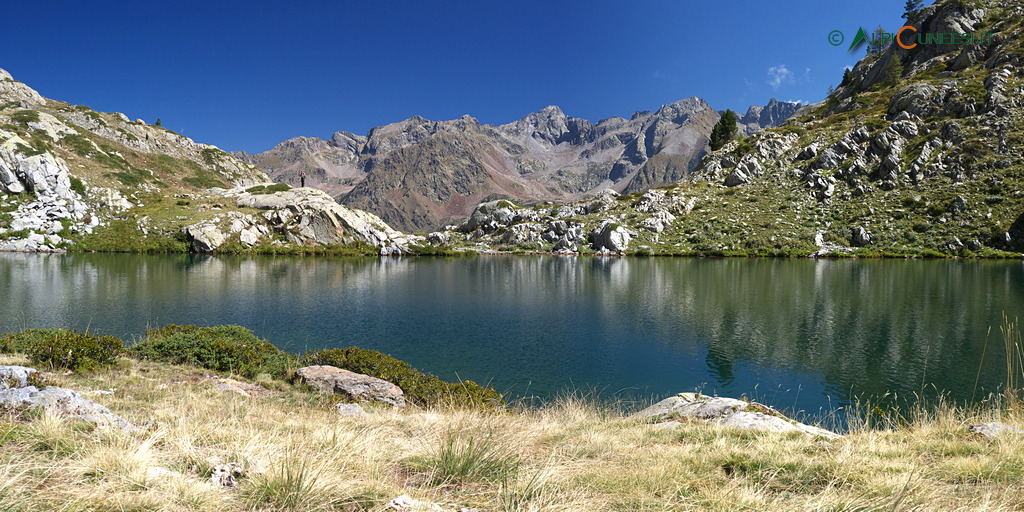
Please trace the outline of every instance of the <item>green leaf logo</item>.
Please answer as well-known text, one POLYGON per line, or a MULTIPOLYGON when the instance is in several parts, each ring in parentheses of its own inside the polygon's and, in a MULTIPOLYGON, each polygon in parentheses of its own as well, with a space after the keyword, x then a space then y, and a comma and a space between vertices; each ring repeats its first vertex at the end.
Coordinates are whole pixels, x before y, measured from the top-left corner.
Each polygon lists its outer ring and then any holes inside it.
POLYGON ((860 48, 867 40, 867 35, 863 28, 859 28, 848 50, 851 53, 860 48))

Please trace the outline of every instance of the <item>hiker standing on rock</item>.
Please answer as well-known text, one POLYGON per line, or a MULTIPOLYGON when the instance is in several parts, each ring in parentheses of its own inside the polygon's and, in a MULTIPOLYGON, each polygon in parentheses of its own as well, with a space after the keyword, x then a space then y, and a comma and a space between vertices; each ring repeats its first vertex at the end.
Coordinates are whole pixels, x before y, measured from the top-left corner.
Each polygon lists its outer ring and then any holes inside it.
POLYGON ((301 171, 300 172, 300 187, 305 187, 305 180, 307 176, 306 172, 303 170, 301 171))

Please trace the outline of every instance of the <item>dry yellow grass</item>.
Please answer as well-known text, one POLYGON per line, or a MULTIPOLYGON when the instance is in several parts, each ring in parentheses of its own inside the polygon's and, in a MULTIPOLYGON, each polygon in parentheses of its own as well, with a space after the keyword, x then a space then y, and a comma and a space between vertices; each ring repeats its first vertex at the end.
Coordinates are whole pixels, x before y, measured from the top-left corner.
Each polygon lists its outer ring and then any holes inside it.
POLYGON ((675 430, 658 429, 570 396, 542 408, 500 414, 459 410, 375 410, 365 418, 340 417, 326 401, 280 382, 266 382, 276 393, 256 398, 217 390, 215 377, 196 369, 122 360, 118 369, 91 376, 50 376, 55 384, 76 389, 137 424, 146 424, 145 432, 132 434, 94 428, 44 416, 28 422, 9 417, 0 422, 0 510, 198 510, 380 510, 388 500, 403 494, 442 505, 447 511, 472 506, 484 510, 534 511, 845 510, 1021 510, 1024 506, 1024 442, 1012 434, 993 441, 973 437, 966 429, 970 423, 996 419, 1020 426, 1016 413, 948 408, 911 417, 909 425, 895 430, 863 430, 831 442, 794 435, 737 431, 690 422, 675 430), (208 481, 213 465, 239 462, 245 467, 236 490, 215 489, 208 481), (114 388, 113 394, 88 394, 114 388))

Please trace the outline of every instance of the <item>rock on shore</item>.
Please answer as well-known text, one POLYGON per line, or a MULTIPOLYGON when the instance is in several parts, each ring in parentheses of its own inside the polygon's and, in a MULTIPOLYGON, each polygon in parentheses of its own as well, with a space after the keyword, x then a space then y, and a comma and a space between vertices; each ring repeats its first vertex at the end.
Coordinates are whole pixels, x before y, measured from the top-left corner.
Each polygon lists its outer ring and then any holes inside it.
POLYGON ((680 393, 659 402, 635 414, 634 417, 660 421, 654 425, 664 428, 675 428, 680 424, 677 419, 695 419, 740 429, 785 432, 800 432, 812 436, 834 439, 841 437, 839 434, 817 427, 801 423, 786 417, 779 411, 755 402, 751 402, 730 398, 705 396, 698 393, 680 393))

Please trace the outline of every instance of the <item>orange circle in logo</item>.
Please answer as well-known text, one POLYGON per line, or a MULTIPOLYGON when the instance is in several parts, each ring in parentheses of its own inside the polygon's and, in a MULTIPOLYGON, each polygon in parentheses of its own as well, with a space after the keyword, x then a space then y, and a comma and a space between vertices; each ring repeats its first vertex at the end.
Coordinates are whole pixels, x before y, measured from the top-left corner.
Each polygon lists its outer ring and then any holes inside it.
POLYGON ((903 48, 908 50, 913 48, 917 46, 916 42, 909 46, 904 44, 901 40, 901 34, 906 30, 910 30, 916 33, 917 29, 913 27, 908 25, 901 28, 896 34, 895 38, 898 45, 903 48))

